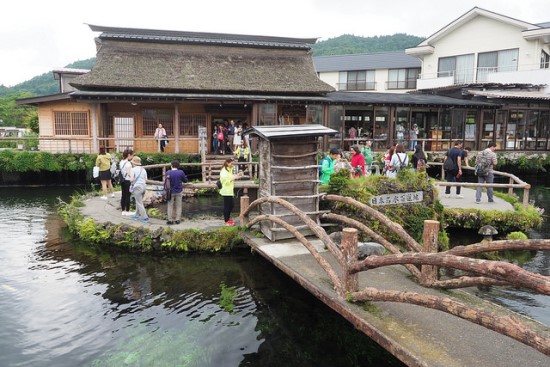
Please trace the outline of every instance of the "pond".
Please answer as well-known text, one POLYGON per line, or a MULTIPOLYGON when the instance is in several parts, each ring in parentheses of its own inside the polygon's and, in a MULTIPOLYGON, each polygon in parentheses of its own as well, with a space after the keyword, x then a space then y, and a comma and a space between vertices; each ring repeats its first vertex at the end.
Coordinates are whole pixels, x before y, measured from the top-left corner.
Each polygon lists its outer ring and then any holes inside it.
MULTIPOLYGON (((70 239, 64 231, 64 224, 55 213, 56 197, 66 200, 75 189, 31 188, 2 188, 0 192, 0 231, 3 236, 0 251, 0 365, 6 366, 296 366, 404 366, 400 362, 262 258, 247 251, 229 256, 154 256, 93 248, 70 239)), ((192 204, 215 212, 216 203, 206 201, 192 204)))

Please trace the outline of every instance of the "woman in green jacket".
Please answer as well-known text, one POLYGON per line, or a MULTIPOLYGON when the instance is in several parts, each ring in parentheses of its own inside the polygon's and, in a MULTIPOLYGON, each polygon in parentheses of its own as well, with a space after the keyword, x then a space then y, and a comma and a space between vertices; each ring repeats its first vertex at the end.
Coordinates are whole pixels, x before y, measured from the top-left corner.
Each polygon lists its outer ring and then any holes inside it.
POLYGON ((234 221, 230 218, 234 205, 234 180, 238 178, 242 177, 243 173, 241 172, 234 174, 233 170, 234 166, 234 162, 233 157, 225 160, 222 168, 220 172, 220 180, 222 184, 222 188, 220 189, 220 193, 223 197, 223 207, 224 225, 231 226, 235 225, 234 221))

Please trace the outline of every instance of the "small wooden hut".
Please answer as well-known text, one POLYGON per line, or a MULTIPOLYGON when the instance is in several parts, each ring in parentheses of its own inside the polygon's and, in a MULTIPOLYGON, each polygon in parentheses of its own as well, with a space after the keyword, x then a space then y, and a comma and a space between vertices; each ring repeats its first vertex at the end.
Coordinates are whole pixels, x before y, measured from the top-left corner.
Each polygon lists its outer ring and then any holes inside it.
MULTIPOLYGON (((319 150, 320 138, 326 135, 335 135, 338 131, 319 125, 278 125, 276 126, 256 126, 244 133, 258 137, 258 149, 260 157, 259 172, 260 183, 258 197, 275 196, 285 199, 297 207, 315 221, 318 222, 319 206, 319 181, 317 155, 319 150)), ((278 204, 267 203, 262 205, 259 210, 261 215, 275 215, 281 217, 288 223, 297 227, 302 234, 310 236, 311 232, 299 218, 290 211, 278 204)), ((261 230, 264 235, 272 241, 294 237, 287 230, 276 224, 268 221, 262 221, 261 230)))

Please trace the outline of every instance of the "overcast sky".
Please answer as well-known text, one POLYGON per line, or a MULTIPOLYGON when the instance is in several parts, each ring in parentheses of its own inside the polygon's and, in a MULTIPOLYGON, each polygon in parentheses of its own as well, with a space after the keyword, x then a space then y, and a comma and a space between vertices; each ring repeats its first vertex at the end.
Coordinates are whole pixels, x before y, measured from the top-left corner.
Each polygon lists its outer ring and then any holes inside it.
POLYGON ((476 6, 491 11, 531 23, 550 22, 550 0, 520 0, 513 1, 491 0, 462 0, 458 1, 436 0, 284 0, 272 1, 250 0, 204 0, 200 1, 182 0, 97 0, 86 2, 63 0, 18 0, 3 6, 0 21, 0 85, 12 86, 36 76, 79 60, 95 57, 94 37, 98 35, 90 30, 87 24, 120 27, 260 35, 327 39, 347 34, 367 37, 400 33, 424 37, 429 36, 476 6))

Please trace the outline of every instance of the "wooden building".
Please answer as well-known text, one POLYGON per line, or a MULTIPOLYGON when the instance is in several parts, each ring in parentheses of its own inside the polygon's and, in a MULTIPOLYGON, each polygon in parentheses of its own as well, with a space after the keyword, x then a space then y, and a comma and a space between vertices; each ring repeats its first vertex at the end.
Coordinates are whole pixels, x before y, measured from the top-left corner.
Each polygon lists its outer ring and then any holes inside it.
POLYGON ((104 27, 91 25, 91 29, 101 34, 96 38, 97 64, 88 72, 55 71, 56 77, 68 81, 60 94, 22 99, 17 103, 38 105, 40 150, 54 152, 98 152, 100 147, 120 152, 127 148, 142 152, 158 152, 159 146, 153 135, 159 123, 167 130, 169 143, 165 152, 178 153, 199 153, 200 142, 199 130, 206 130, 208 152, 212 150, 211 137, 216 124, 232 120, 253 126, 318 124, 337 130, 336 136, 324 140, 320 149, 326 151, 330 147, 348 149, 351 144, 373 139, 375 149, 381 150, 393 142, 409 143, 404 133, 402 138, 399 127, 417 123, 420 129, 418 141, 428 150, 443 150, 452 145, 453 140, 469 138, 468 145, 475 149, 483 147, 486 143, 479 134, 470 137, 471 133, 480 131, 482 117, 492 115, 499 105, 480 101, 433 95, 414 95, 399 93, 335 92, 334 88, 319 79, 311 58, 311 45, 317 41, 312 39, 104 27), (353 140, 347 133, 352 126, 362 130, 353 140), (477 128, 472 130, 472 120, 477 128))
MULTIPOLYGON (((336 131, 323 126, 310 124, 311 125, 277 126, 260 126, 252 128, 247 133, 258 137, 258 148, 260 156, 259 177, 260 181, 258 197, 276 196, 285 199, 297 207, 315 221, 318 222, 320 196, 318 190, 319 184, 317 154, 321 141, 320 137, 334 135, 336 131)), ((265 203, 260 206, 259 215, 272 215, 284 217, 286 222, 297 227, 303 235, 311 235, 309 228, 295 215, 289 210, 277 204, 265 203)), ((262 221, 261 226, 262 233, 272 241, 295 237, 285 229, 270 221, 262 221)))

